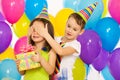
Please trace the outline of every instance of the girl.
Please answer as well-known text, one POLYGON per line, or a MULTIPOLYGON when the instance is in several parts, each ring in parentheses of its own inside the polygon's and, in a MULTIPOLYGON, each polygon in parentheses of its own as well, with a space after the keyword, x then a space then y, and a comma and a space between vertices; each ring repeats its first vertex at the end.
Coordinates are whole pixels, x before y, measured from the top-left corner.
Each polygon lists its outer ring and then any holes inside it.
MULTIPOLYGON (((55 66, 56 56, 53 51, 52 51, 50 46, 45 39, 41 36, 40 35, 39 33, 41 33, 40 30, 40 28, 45 27, 46 24, 48 24, 48 32, 53 39, 54 37, 54 33, 52 25, 47 19, 43 18, 38 18, 34 19, 30 24, 30 27, 28 32, 29 34, 28 33, 28 38, 29 44, 30 44, 35 47, 35 49, 36 55, 31 58, 34 62, 36 62, 40 63, 41 66, 38 68, 33 69, 20 72, 23 76, 24 74, 24 80, 49 80, 49 75, 50 75, 54 72, 55 66)), ((17 63, 18 66, 19 64, 19 62, 15 62, 17 63)))

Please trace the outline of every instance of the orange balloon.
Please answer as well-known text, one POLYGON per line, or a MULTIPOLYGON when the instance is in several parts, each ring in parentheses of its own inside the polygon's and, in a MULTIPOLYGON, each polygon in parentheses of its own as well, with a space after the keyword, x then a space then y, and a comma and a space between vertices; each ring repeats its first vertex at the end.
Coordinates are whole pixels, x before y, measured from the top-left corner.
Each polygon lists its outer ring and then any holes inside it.
POLYGON ((0 60, 3 60, 8 58, 11 59, 15 60, 14 50, 10 47, 8 47, 4 52, 0 54, 0 60))
POLYGON ((56 24, 55 28, 57 32, 59 35, 59 36, 63 36, 64 34, 66 23, 70 14, 71 14, 75 11, 69 8, 64 8, 58 12, 55 18, 55 22, 56 24))

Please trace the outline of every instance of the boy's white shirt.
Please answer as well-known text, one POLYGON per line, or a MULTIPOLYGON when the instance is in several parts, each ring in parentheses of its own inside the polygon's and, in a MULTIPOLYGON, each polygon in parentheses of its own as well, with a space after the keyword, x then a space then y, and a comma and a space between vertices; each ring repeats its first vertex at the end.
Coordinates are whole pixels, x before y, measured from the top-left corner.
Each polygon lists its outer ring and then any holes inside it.
MULTIPOLYGON (((80 43, 76 40, 73 40, 73 41, 65 43, 66 44, 62 47, 66 47, 69 46, 74 48, 78 53, 74 53, 70 55, 66 56, 63 56, 60 64, 60 73, 57 74, 60 76, 61 76, 62 72, 63 69, 67 69, 68 79, 69 80, 73 80, 72 71, 73 67, 74 69, 74 64, 77 57, 79 57, 81 51, 81 47, 80 43)), ((55 39, 59 44, 61 42, 61 38, 63 37, 56 37, 55 39)))

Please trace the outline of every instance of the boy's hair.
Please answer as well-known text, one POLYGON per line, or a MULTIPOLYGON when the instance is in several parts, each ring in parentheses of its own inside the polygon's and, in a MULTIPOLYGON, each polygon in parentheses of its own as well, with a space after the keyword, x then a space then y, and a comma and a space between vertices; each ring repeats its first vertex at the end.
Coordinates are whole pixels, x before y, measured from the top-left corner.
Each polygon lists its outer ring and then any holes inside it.
POLYGON ((70 17, 73 17, 77 23, 77 24, 81 26, 81 29, 84 29, 85 23, 84 19, 77 13, 73 13, 69 16, 68 20, 70 17))
MULTIPOLYGON (((53 26, 50 21, 47 20, 43 18, 35 18, 30 24, 29 26, 31 27, 35 21, 43 22, 44 26, 47 24, 49 25, 47 25, 48 29, 48 33, 52 36, 50 37, 54 38, 54 31, 53 26)), ((34 46, 35 44, 33 40, 32 41, 31 36, 28 36, 28 43, 34 46)), ((45 46, 47 46, 50 51, 51 47, 48 43, 47 40, 45 46)))

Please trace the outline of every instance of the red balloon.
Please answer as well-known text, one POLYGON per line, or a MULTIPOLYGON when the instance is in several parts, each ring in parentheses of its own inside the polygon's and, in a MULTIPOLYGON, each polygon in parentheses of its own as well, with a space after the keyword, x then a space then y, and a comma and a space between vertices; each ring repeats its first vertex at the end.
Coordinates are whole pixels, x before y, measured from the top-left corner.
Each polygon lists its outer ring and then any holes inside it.
POLYGON ((120 24, 120 0, 109 0, 108 7, 108 11, 109 9, 110 14, 112 17, 113 18, 120 24))
POLYGON ((23 37, 20 38, 20 40, 19 38, 15 44, 14 50, 15 54, 15 55, 21 53, 21 47, 25 45, 27 45, 27 37, 25 36, 23 37))
POLYGON ((22 16, 24 12, 25 4, 24 0, 3 0, 1 1, 2 9, 2 10, 7 21, 13 24, 14 23, 16 23, 20 18, 22 16))

